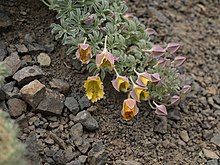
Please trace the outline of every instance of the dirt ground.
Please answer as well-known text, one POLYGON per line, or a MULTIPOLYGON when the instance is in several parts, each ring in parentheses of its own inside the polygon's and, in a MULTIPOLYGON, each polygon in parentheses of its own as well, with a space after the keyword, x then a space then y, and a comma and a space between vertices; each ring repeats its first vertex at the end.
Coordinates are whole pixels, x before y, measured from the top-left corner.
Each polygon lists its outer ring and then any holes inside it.
MULTIPOLYGON (((220 4, 219 0, 181 0, 177 1, 165 0, 127 0, 129 11, 139 18, 147 27, 153 28, 158 32, 157 36, 153 37, 151 41, 165 45, 169 42, 173 41, 181 43, 181 49, 176 53, 186 56, 187 60, 184 66, 184 70, 186 73, 186 81, 192 85, 192 90, 180 107, 175 109, 180 112, 166 122, 161 134, 155 128, 161 122, 149 108, 145 104, 141 105, 139 114, 132 121, 126 122, 121 119, 120 111, 122 107, 123 100, 126 96, 118 93, 110 88, 107 80, 105 86, 106 98, 94 104, 89 108, 99 124, 99 129, 93 133, 93 138, 102 140, 108 153, 108 164, 114 164, 121 160, 132 160, 144 165, 187 165, 197 165, 215 163, 219 163, 212 158, 209 154, 213 152, 220 158, 220 143, 215 142, 212 138, 220 134, 220 72, 220 12, 219 8, 220 4), (204 153, 204 148, 210 153, 204 153)), ((71 89, 68 95, 80 98, 85 94, 83 86, 83 81, 87 78, 88 74, 85 67, 82 67, 78 61, 74 61, 65 54, 67 47, 61 45, 59 41, 55 41, 54 37, 50 32, 50 24, 58 21, 54 18, 56 13, 47 9, 42 2, 34 0, 23 1, 21 0, 0 0, 0 10, 8 13, 12 22, 12 27, 6 32, 0 33, 0 40, 4 41, 8 48, 13 48, 13 45, 24 43, 24 36, 35 32, 37 43, 44 45, 49 44, 54 44, 54 50, 49 54, 52 61, 50 67, 42 69, 46 74, 45 78, 41 80, 47 85, 52 78, 57 78, 66 80, 70 84, 71 89)), ((43 164, 47 162, 43 150, 40 154, 43 164)), ((36 57, 37 53, 31 53, 32 59, 36 62, 36 57)), ((61 120, 66 120, 68 116, 63 115, 61 120)))

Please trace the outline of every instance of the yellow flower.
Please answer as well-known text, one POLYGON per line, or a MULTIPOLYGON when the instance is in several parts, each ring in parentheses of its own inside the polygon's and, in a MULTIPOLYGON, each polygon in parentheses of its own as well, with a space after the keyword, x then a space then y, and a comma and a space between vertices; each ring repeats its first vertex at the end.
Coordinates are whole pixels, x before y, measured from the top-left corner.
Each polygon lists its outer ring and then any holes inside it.
POLYGON ((90 76, 92 77, 88 77, 84 84, 84 88, 86 89, 86 94, 89 100, 91 100, 93 103, 96 102, 104 97, 103 85, 102 84, 100 77, 96 76, 90 76))
POLYGON ((136 101, 133 99, 129 98, 125 100, 124 100, 123 104, 123 108, 121 112, 124 120, 128 121, 129 120, 133 118, 139 111, 139 110, 137 106, 136 101))
POLYGON ((89 44, 81 43, 83 44, 79 44, 78 49, 76 53, 76 57, 84 64, 88 64, 92 56, 91 49, 89 44))
POLYGON ((128 78, 124 76, 120 76, 116 70, 117 69, 114 69, 116 73, 116 79, 112 80, 112 84, 115 89, 119 92, 120 91, 127 92, 128 87, 130 86, 128 78))
POLYGON ((149 98, 150 94, 149 92, 145 90, 146 89, 140 86, 136 85, 137 86, 134 86, 131 92, 132 99, 133 97, 136 101, 140 102, 140 100, 147 100, 149 98))
POLYGON ((114 67, 114 63, 115 59, 113 55, 105 49, 101 52, 102 53, 96 55, 96 63, 98 68, 103 67, 108 67, 111 71, 114 67))
POLYGON ((151 83, 151 74, 147 73, 146 71, 142 73, 139 73, 135 70, 134 69, 135 72, 138 76, 136 83, 141 86, 142 86, 146 87, 149 83, 150 81, 151 83))

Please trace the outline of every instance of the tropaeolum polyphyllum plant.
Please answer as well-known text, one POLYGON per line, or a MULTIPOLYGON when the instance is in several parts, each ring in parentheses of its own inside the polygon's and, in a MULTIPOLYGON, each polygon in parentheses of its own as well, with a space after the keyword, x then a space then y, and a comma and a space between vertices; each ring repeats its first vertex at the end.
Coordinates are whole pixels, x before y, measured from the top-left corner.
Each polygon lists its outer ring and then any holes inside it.
POLYGON ((156 34, 156 31, 151 28, 147 28, 135 17, 132 14, 126 13, 127 7, 123 1, 119 0, 79 0, 75 1, 71 0, 52 0, 45 2, 50 8, 57 11, 57 18, 60 19, 60 24, 52 24, 52 32, 56 39, 62 38, 63 45, 71 45, 66 55, 74 55, 74 58, 78 59, 83 65, 87 65, 88 70, 92 75, 87 78, 84 85, 87 97, 94 103, 104 97, 104 92, 103 81, 107 72, 114 75, 112 82, 112 87, 119 92, 124 92, 128 93, 128 98, 123 102, 122 115, 125 120, 129 120, 138 114, 139 109, 137 104, 144 101, 154 110, 157 115, 167 115, 167 107, 178 104, 180 100, 190 89, 190 85, 184 85, 183 77, 179 72, 178 68, 185 62, 186 58, 182 56, 174 56, 175 52, 179 49, 180 44, 173 42, 169 43, 164 47, 160 45, 154 45, 150 40, 150 36, 156 34))

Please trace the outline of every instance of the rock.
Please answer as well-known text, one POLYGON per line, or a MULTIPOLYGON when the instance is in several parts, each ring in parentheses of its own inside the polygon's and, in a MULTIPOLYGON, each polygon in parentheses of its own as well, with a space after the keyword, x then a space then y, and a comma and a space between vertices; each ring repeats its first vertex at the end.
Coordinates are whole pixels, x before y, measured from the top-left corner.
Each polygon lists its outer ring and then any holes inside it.
POLYGON ((25 85, 30 82, 43 76, 43 72, 42 71, 38 66, 34 65, 35 66, 31 66, 25 67, 20 70, 14 74, 13 79, 14 79, 19 82, 17 83, 21 86, 25 85))
POLYGON ((87 153, 87 152, 90 147, 90 146, 89 142, 85 141, 82 137, 82 144, 80 145, 76 145, 80 152, 84 154, 87 153))
POLYGON ((54 51, 55 44, 54 46, 53 42, 52 44, 46 44, 45 46, 46 52, 49 52, 50 53, 54 51))
POLYGON ((205 106, 207 106, 208 103, 206 97, 202 97, 198 99, 200 100, 199 101, 205 106))
POLYGON ((25 55, 21 57, 22 61, 22 63, 23 65, 32 64, 32 59, 31 55, 25 55))
POLYGON ((7 54, 6 46, 4 42, 2 41, 0 41, 0 62, 3 61, 7 54))
POLYGON ((87 108, 91 106, 91 102, 90 101, 85 94, 82 98, 80 98, 79 102, 81 110, 84 110, 82 109, 87 108))
POLYGON ((21 53, 27 53, 28 51, 27 47, 23 44, 16 44, 15 47, 16 47, 18 52, 21 53))
POLYGON ((72 146, 69 146, 65 151, 65 153, 64 153, 66 161, 69 162, 75 158, 75 157, 72 146))
POLYGON ((6 105, 5 101, 0 101, 0 109, 4 110, 4 111, 8 112, 8 109, 6 105))
POLYGON ((209 105, 213 106, 214 105, 214 101, 212 97, 209 97, 208 100, 209 105))
POLYGON ((214 137, 211 138, 211 142, 220 147, 220 134, 215 134, 214 137))
POLYGON ((25 156, 27 160, 27 164, 34 165, 40 165, 40 159, 38 150, 37 139, 35 132, 32 132, 26 140, 26 156, 25 156))
POLYGON ((54 78, 53 77, 52 81, 49 82, 49 83, 51 87, 51 88, 55 89, 61 93, 65 94, 68 93, 68 92, 70 88, 70 86, 66 81, 54 78))
POLYGON ((54 156, 53 154, 53 160, 55 161, 57 165, 64 165, 66 162, 64 154, 64 151, 62 150, 58 150, 55 154, 54 156))
POLYGON ((25 102, 21 100, 16 98, 11 98, 13 99, 9 99, 7 102, 8 108, 9 108, 9 112, 10 116, 14 117, 15 118, 20 117, 18 116, 22 115, 22 113, 26 112, 27 108, 27 106, 25 102))
POLYGON ((83 164, 85 164, 86 161, 88 156, 84 155, 80 155, 78 158, 79 161, 83 164))
POLYGON ((209 159, 219 159, 219 156, 214 152, 210 150, 203 148, 202 149, 205 157, 209 159))
POLYGON ((83 134, 83 127, 81 123, 76 123, 78 124, 73 125, 70 130, 71 138, 72 136, 73 140, 77 139, 77 137, 81 137, 83 134))
POLYGON ((122 161, 119 163, 116 164, 118 165, 142 165, 138 162, 133 160, 128 160, 130 161, 122 161))
POLYGON ((13 74, 19 69, 21 65, 21 61, 17 53, 18 52, 15 52, 10 55, 11 56, 6 57, 4 61, 3 62, 10 70, 11 71, 9 76, 15 75, 13 74))
POLYGON ((165 23, 166 21, 166 23, 171 21, 162 13, 158 10, 153 7, 148 7, 149 10, 152 17, 157 17, 155 18, 161 22, 165 23))
POLYGON ((41 66, 45 66, 46 67, 50 66, 51 62, 51 59, 47 53, 39 53, 41 54, 37 56, 37 60, 40 65, 41 66))
POLYGON ((76 160, 72 161, 66 164, 67 165, 84 165, 82 164, 81 164, 79 160, 76 160))
POLYGON ((45 47, 36 43, 32 43, 34 44, 28 44, 27 47, 29 52, 35 52, 46 51, 46 49, 44 48, 45 47))
POLYGON ((23 100, 25 100, 28 104, 34 108, 36 108, 44 97, 45 97, 45 93, 46 89, 44 84, 41 83, 37 80, 35 80, 26 85, 20 90, 23 100))
POLYGON ((21 96, 19 89, 16 87, 15 88, 16 81, 12 81, 8 83, 3 86, 1 90, 3 91, 6 99, 15 98, 20 98, 21 96))
POLYGON ((12 22, 8 15, 6 13, 0 12, 0 32, 7 31, 9 28, 10 30, 11 25, 12 27, 12 22))
POLYGON ((220 105, 220 97, 218 95, 214 95, 216 96, 213 96, 213 98, 216 103, 216 104, 220 105))
POLYGON ((92 117, 90 113, 84 110, 84 111, 79 112, 76 116, 75 118, 75 122, 79 122, 88 130, 92 131, 99 128, 98 122, 92 117))
POLYGON ((24 39, 24 43, 27 45, 29 42, 30 44, 36 41, 36 38, 35 33, 29 34, 29 33, 25 35, 24 39))
POLYGON ((188 142, 189 141, 189 137, 187 131, 184 130, 180 132, 180 136, 181 138, 184 142, 188 142))
POLYGON ((218 160, 208 160, 206 165, 219 165, 218 160))
POLYGON ((91 165, 104 165, 107 160, 108 154, 105 150, 103 145, 101 141, 97 141, 99 142, 94 143, 92 148, 88 153, 88 163, 91 165))
POLYGON ((66 149, 66 145, 64 141, 55 134, 51 132, 49 133, 49 137, 53 139, 59 146, 65 150, 66 149))
POLYGON ((2 101, 6 99, 6 97, 5 93, 1 87, 0 90, 0 101, 2 101))
POLYGON ((204 139, 209 140, 213 137, 213 130, 203 130, 202 134, 204 139))
POLYGON ((161 133, 161 134, 165 134, 167 131, 167 125, 168 127, 167 118, 164 116, 160 117, 161 121, 159 122, 160 123, 156 125, 154 129, 154 132, 161 133))
POLYGON ((39 104, 37 107, 37 110, 41 111, 43 113, 53 115, 61 115, 61 114, 63 110, 65 98, 64 95, 53 91, 49 89, 46 89, 45 97, 43 99, 39 104))
POLYGON ((64 103, 66 107, 70 110, 73 115, 75 115, 79 112, 80 108, 79 110, 79 105, 77 101, 74 97, 68 97, 65 99, 65 103, 64 103))
POLYGON ((181 119, 181 117, 180 108, 176 107, 176 108, 171 109, 168 111, 168 115, 167 118, 172 120, 176 120, 177 121, 181 119))
POLYGON ((20 128, 23 129, 28 128, 28 120, 25 114, 22 115, 16 119, 17 124, 18 123, 20 128))

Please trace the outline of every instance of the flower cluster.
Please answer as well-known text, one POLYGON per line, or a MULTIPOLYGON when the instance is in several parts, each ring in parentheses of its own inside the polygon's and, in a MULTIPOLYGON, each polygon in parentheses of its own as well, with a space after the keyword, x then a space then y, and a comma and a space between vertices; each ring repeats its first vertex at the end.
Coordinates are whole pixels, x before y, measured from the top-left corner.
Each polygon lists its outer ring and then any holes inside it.
POLYGON ((150 41, 151 35, 155 35, 156 31, 151 28, 147 28, 135 17, 132 14, 126 13, 127 7, 123 1, 119 0, 98 0, 76 1, 69 0, 65 1, 54 1, 49 2, 50 8, 57 11, 57 18, 60 19, 60 24, 52 24, 52 33, 54 33, 56 39, 62 38, 63 44, 67 44, 71 46, 67 52, 68 55, 75 55, 74 57, 81 61, 82 65, 87 65, 88 71, 93 75, 87 78, 84 85, 88 97, 92 102, 96 102, 104 97, 104 92, 103 81, 107 72, 114 75, 112 82, 112 87, 119 92, 124 92, 128 93, 128 98, 124 100, 121 113, 125 120, 129 120, 138 114, 139 109, 137 104, 143 101, 147 102, 157 115, 167 115, 167 107, 171 105, 178 104, 181 97, 190 89, 190 85, 184 85, 183 80, 178 68, 185 62, 186 58, 182 56, 174 56, 175 52, 179 49, 180 44, 174 42, 169 43, 165 46, 155 45, 150 41))

